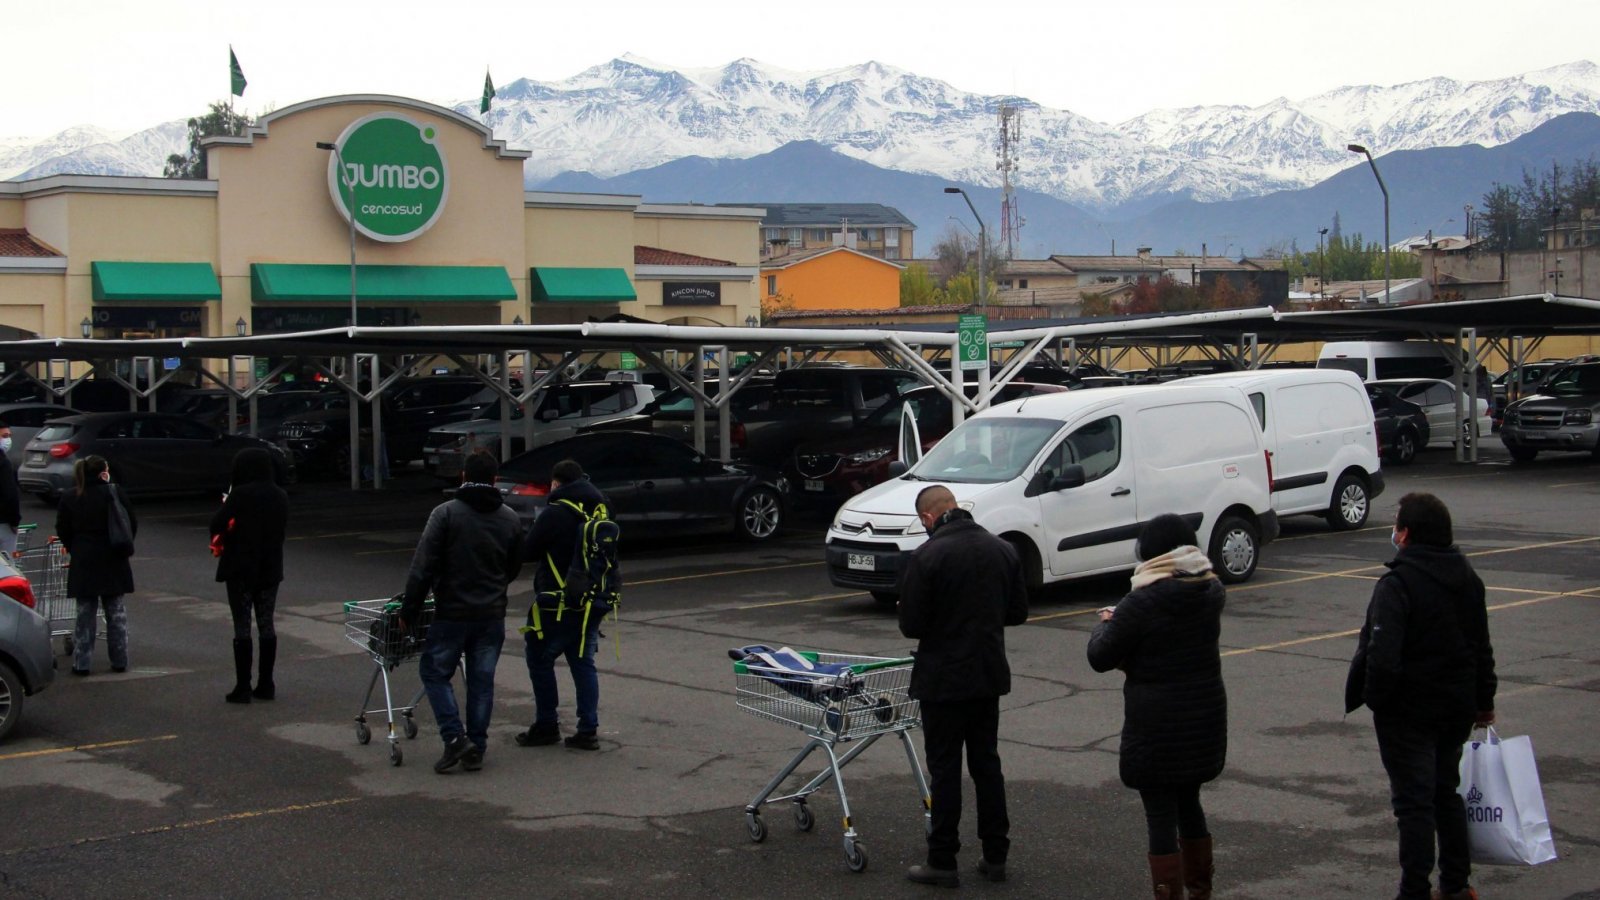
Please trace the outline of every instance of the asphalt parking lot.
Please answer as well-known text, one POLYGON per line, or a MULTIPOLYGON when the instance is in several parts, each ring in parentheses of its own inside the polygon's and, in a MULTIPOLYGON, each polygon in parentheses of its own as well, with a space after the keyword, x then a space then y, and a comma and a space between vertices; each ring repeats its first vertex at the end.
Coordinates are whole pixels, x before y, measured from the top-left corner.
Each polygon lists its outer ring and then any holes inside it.
MULTIPOLYGON (((221 702, 231 683, 228 612, 205 545, 209 500, 141 502, 136 594, 129 597, 131 671, 113 676, 100 649, 90 679, 63 678, 34 701, 0 752, 0 897, 74 897, 404 895, 635 897, 720 895, 913 897, 935 890, 904 883, 903 867, 922 860, 921 804, 900 749, 882 742, 846 770, 852 811, 870 862, 861 875, 846 870, 835 793, 817 794, 815 829, 801 833, 782 807, 766 813, 767 840, 750 842, 741 808, 803 742, 798 731, 740 714, 726 649, 751 642, 882 656, 903 656, 911 646, 866 595, 831 587, 820 559, 821 521, 799 522, 768 545, 707 541, 627 546, 625 611, 601 652, 601 753, 514 746, 511 736, 532 718, 531 693, 514 629, 500 664, 491 746, 482 772, 433 773, 439 745, 424 703, 402 767, 391 767, 382 735, 358 745, 353 720, 374 664, 343 632, 340 603, 396 593, 437 486, 415 475, 378 496, 307 484, 295 490, 289 576, 280 593, 278 701, 240 707, 221 702)), ((1371 588, 1386 559, 1395 501, 1409 489, 1437 492, 1455 511, 1457 538, 1487 584, 1500 683, 1500 733, 1532 735, 1560 859, 1536 868, 1479 867, 1473 878, 1484 898, 1600 898, 1600 744, 1593 739, 1600 714, 1600 463, 1577 456, 1512 467, 1495 446, 1480 465, 1455 465, 1439 450, 1394 470, 1365 530, 1333 534, 1318 520, 1290 518, 1251 582, 1230 589, 1222 636, 1230 705, 1229 766, 1203 796, 1216 842, 1219 897, 1392 897, 1395 835, 1368 713, 1342 716, 1342 681, 1371 588)), ((1083 657, 1094 610, 1120 597, 1125 578, 1064 585, 1036 603, 1029 623, 1007 634, 1016 686, 1003 705, 1001 733, 1013 822, 1012 881, 991 885, 969 875, 962 890, 996 896, 1110 898, 1149 896, 1138 798, 1116 779, 1121 678, 1092 673, 1083 657)), ((977 862, 969 796, 964 866, 977 862)), ((416 690, 414 662, 395 673, 403 694, 416 690)), ((27 501, 23 515, 51 519, 49 510, 27 501)), ((529 596, 525 576, 512 607, 529 596)))

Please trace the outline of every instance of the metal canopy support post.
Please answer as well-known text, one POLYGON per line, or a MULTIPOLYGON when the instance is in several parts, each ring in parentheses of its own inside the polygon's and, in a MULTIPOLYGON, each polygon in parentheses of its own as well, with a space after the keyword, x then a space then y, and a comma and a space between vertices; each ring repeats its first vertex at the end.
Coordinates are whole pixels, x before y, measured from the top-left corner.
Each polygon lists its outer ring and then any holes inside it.
POLYGON ((1247 369, 1254 370, 1259 368, 1261 363, 1261 356, 1259 350, 1258 337, 1257 333, 1245 333, 1240 336, 1239 362, 1243 363, 1247 369))
MULTIPOLYGON (((382 490, 385 471, 388 464, 387 449, 383 431, 381 393, 375 390, 368 401, 371 406, 371 455, 373 471, 373 490, 382 490)), ((368 383, 378 384, 381 372, 379 355, 374 354, 369 357, 371 372, 368 383)), ((358 453, 351 453, 352 457, 357 457, 358 453)))
POLYGON ((1463 439, 1456 442, 1456 460, 1476 463, 1478 456, 1478 445, 1481 438, 1477 414, 1476 374, 1479 366, 1476 328, 1463 328, 1458 331, 1456 341, 1456 360, 1460 361, 1457 367, 1456 402, 1458 421, 1464 422, 1462 432, 1463 439))
POLYGON ((718 395, 722 400, 717 404, 719 437, 720 458, 723 463, 731 462, 731 405, 727 400, 731 389, 730 384, 729 348, 725 345, 717 348, 719 390, 718 395))

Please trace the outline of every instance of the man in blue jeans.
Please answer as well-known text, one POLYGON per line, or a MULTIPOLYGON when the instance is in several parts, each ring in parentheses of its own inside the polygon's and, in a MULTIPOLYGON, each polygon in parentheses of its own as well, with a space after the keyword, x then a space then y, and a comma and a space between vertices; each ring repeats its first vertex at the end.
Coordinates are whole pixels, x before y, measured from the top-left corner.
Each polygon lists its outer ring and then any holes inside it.
POLYGON ((526 657, 536 704, 536 719, 527 731, 517 734, 516 744, 526 747, 552 745, 562 740, 557 716, 558 694, 554 663, 564 656, 573 678, 576 697, 577 731, 565 739, 566 747, 585 750, 598 750, 597 723, 599 687, 594 657, 599 640, 598 629, 602 611, 585 616, 583 610, 562 609, 562 573, 567 573, 584 521, 606 498, 587 478, 578 462, 567 458, 554 465, 548 502, 527 534, 522 558, 535 566, 534 584, 535 600, 525 627, 526 657))
POLYGON ((521 530, 516 514, 505 506, 494 484, 498 462, 486 451, 478 451, 465 458, 461 486, 453 499, 433 509, 413 557, 401 611, 403 629, 419 621, 427 593, 434 592, 434 614, 419 661, 419 673, 446 748, 434 771, 443 773, 460 763, 468 772, 481 769, 492 711, 495 670, 503 644, 508 585, 520 571, 521 530), (465 671, 467 720, 463 728, 451 679, 459 662, 465 671))

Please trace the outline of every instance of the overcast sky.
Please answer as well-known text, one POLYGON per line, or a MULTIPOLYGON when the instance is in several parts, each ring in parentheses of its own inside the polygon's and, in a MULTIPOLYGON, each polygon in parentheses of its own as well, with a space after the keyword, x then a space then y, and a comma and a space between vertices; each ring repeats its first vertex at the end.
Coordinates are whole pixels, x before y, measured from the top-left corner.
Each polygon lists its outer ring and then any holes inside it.
POLYGON ((477 97, 486 65, 498 85, 523 77, 555 82, 628 52, 683 67, 716 67, 743 56, 795 70, 823 70, 874 60, 983 94, 1011 93, 1112 124, 1156 108, 1214 104, 1260 104, 1281 96, 1298 99, 1347 84, 1393 84, 1438 76, 1467 80, 1492 79, 1599 56, 1600 4, 1590 0, 1553 8, 1508 6, 1503 0, 1464 0, 1442 5, 1356 0, 1314 4, 1300 0, 1146 0, 1136 3, 1043 2, 755 3, 745 0, 542 2, 487 0, 280 0, 276 2, 83 0, 25 6, 10 0, 0 6, 7 78, 0 80, 0 136, 45 136, 77 123, 130 131, 195 114, 228 93, 227 48, 231 42, 250 83, 241 106, 250 113, 342 93, 387 93, 447 104, 477 97), (1542 20, 1516 24, 1518 14, 1542 20))

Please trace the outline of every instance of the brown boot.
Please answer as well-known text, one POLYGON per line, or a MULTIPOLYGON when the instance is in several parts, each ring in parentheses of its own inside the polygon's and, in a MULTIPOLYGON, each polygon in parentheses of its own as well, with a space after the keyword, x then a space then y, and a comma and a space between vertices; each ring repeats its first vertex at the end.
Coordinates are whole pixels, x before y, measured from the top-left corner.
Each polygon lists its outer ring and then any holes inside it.
POLYGON ((1184 896, 1182 856, 1178 853, 1158 855, 1150 854, 1148 858, 1154 890, 1154 900, 1183 900, 1184 896))
POLYGON ((1212 838, 1208 837, 1196 839, 1179 839, 1184 881, 1190 900, 1210 900, 1212 893, 1212 879, 1214 870, 1212 855, 1212 838))

